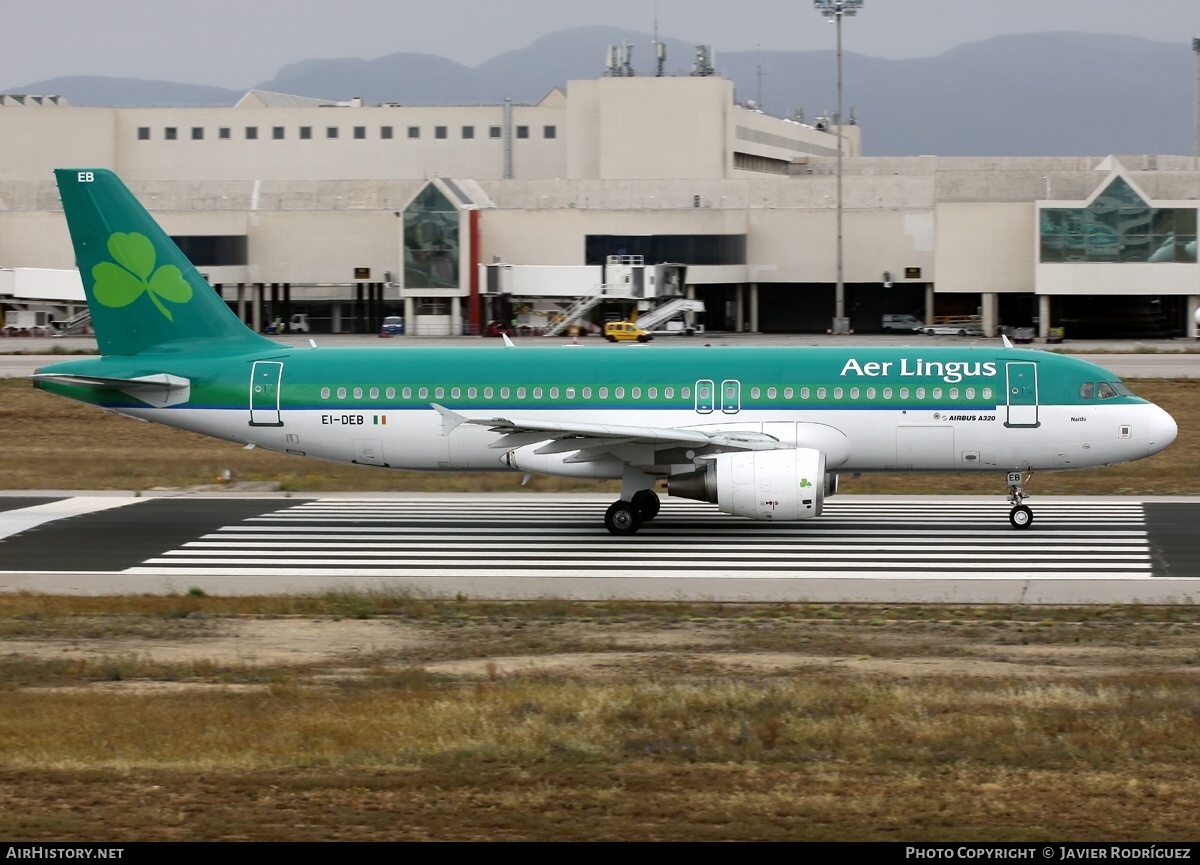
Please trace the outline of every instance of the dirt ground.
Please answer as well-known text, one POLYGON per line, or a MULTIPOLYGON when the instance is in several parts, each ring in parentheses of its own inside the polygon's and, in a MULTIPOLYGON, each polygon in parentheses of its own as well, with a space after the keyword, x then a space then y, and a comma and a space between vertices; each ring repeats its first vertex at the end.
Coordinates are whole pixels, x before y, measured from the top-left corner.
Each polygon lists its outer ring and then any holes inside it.
MULTIPOLYGON (((1042 643, 1016 646, 1011 637, 993 641, 984 636, 932 640, 927 636, 867 630, 860 624, 820 623, 817 647, 787 651, 779 648, 739 649, 740 638, 723 627, 704 623, 613 625, 567 622, 532 626, 533 633, 543 629, 551 640, 580 650, 527 653, 484 652, 477 658, 445 658, 461 650, 461 635, 402 620, 321 618, 227 618, 198 622, 199 628, 175 637, 55 637, 4 640, 4 654, 42 660, 134 659, 144 664, 171 665, 203 663, 220 666, 286 667, 354 676, 353 662, 369 656, 386 657, 433 674, 470 680, 500 676, 551 673, 578 678, 612 678, 670 657, 685 657, 690 665, 721 675, 769 676, 815 670, 900 678, 949 675, 987 677, 1097 677, 1149 666, 1160 672, 1194 672, 1197 653, 1192 640, 1183 645, 1089 645, 1042 643)), ((175 689, 211 687, 205 682, 158 683, 134 679, 125 681, 82 683, 76 687, 122 690, 169 687, 175 689)), ((812 642, 811 625, 797 641, 812 642)), ((770 642, 789 642, 786 635, 770 642)))

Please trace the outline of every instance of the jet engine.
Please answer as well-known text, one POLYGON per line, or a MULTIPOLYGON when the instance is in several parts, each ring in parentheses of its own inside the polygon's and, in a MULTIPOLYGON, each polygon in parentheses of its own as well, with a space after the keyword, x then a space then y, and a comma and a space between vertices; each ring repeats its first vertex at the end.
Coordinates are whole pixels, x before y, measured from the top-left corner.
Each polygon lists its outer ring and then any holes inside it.
POLYGON ((755 519, 790 521, 810 518, 820 515, 828 489, 836 490, 836 475, 826 475, 826 454, 816 449, 799 448, 719 454, 699 471, 671 476, 668 481, 669 495, 716 503, 722 512, 755 519))

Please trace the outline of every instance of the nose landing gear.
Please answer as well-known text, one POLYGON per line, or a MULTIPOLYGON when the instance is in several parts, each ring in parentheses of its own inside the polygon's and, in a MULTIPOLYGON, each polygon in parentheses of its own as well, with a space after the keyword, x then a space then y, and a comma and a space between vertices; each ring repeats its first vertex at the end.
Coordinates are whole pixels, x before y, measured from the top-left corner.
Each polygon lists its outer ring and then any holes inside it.
MULTIPOLYGON (((1008 493, 1008 502, 1013 506, 1009 515, 1010 524, 1015 528, 1025 529, 1032 525, 1033 519, 1033 511, 1021 502, 1028 496, 1022 485, 1022 472, 1008 472, 1008 479, 1009 488, 1008 493)), ((1032 477, 1031 473, 1026 480, 1032 477)))

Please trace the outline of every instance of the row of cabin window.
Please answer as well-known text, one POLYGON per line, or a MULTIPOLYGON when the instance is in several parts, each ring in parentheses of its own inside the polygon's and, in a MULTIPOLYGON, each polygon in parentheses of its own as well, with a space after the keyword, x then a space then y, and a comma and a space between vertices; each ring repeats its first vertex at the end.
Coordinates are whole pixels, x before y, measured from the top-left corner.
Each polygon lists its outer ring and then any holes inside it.
MULTIPOLYGON (((890 400, 897 391, 900 400, 910 399, 910 387, 902 387, 895 389, 889 386, 881 389, 872 386, 865 388, 865 399, 873 400, 880 396, 885 400, 890 400)), ((928 395, 935 400, 943 399, 943 388, 935 387, 928 389, 924 387, 916 387, 913 391, 914 399, 923 400, 928 395)), ((849 388, 849 400, 857 400, 864 395, 864 390, 856 386, 849 388)), ((974 400, 977 392, 975 387, 966 387, 962 392, 963 399, 974 400)), ((960 390, 957 386, 946 389, 946 396, 952 400, 960 399, 960 390)), ((832 389, 833 399, 842 400, 846 392, 841 386, 832 389)), ((811 395, 811 388, 802 386, 799 390, 801 400, 808 400, 811 395)), ((992 387, 983 387, 980 393, 981 398, 987 400, 992 398, 992 387)), ((817 399, 824 400, 829 392, 826 387, 817 387, 816 392, 817 399)), ((766 398, 772 400, 777 398, 777 388, 770 387, 766 389, 766 398)), ((760 399, 762 391, 759 387, 752 387, 750 391, 751 399, 760 399)), ((794 394, 793 388, 787 386, 783 391, 783 398, 790 400, 794 394)), ((702 398, 707 395, 701 393, 702 398)))
MULTIPOLYGON (((874 387, 866 387, 865 398, 873 401, 880 393, 883 400, 890 400, 896 391, 900 400, 910 399, 909 387, 884 387, 879 391, 874 387)), ((914 399, 923 400, 928 395, 935 400, 943 399, 943 387, 916 387, 913 391, 914 399)), ((346 399, 351 393, 354 399, 363 399, 364 389, 357 386, 350 391, 344 386, 336 389, 336 399, 346 399)), ((700 400, 708 400, 711 395, 708 385, 699 385, 697 395, 700 400)), ((849 400, 857 400, 865 394, 858 386, 849 388, 849 400)), ((961 393, 966 400, 976 399, 976 388, 967 386, 961 393)), ((630 399, 642 399, 643 388, 634 386, 629 389, 630 399)), ((960 399, 960 388, 949 387, 945 396, 952 400, 960 399)), ((583 399, 592 399, 593 387, 582 387, 577 391, 583 399)), ((568 385, 562 392, 568 400, 576 398, 577 388, 568 385)), ((625 399, 627 389, 619 386, 612 389, 613 398, 625 399)), ((449 391, 451 399, 460 399, 464 393, 462 387, 451 387, 449 391)), ((477 399, 481 390, 474 386, 466 388, 466 398, 477 399)), ((417 398, 428 399, 432 390, 427 387, 416 388, 417 398)), ((432 388, 433 398, 440 399, 445 398, 447 391, 445 387, 432 388)), ((659 387, 647 387, 645 391, 646 398, 658 399, 659 387)), ((768 387, 765 392, 768 400, 778 399, 779 390, 775 387, 768 387)), ((795 388, 786 387, 782 389, 783 399, 790 400, 795 397, 795 388)), ((489 386, 482 389, 483 399, 492 399, 497 390, 489 386)), ((798 389, 801 400, 809 400, 812 391, 808 386, 798 389)), ((609 387, 598 387, 595 392, 599 399, 608 399, 609 387)), ((832 391, 833 399, 842 400, 845 394, 843 387, 834 387, 832 391)), ((675 387, 666 387, 661 390, 665 399, 674 399, 675 387)), ((991 400, 993 392, 991 387, 983 387, 980 395, 983 400, 991 400)), ((532 399, 542 399, 545 390, 538 386, 532 388, 532 399)), ((691 399, 691 387, 684 386, 679 389, 681 399, 691 399)), ((826 387, 817 387, 816 398, 823 401, 829 393, 826 387)), ((560 387, 548 387, 549 399, 559 399, 560 387)), ((401 391, 402 399, 411 399, 414 391, 413 387, 404 387, 401 391)), ((500 399, 508 399, 513 391, 508 387, 499 387, 500 399)), ((762 395, 762 389, 756 386, 750 389, 751 399, 758 400, 762 395)), ((377 399, 381 396, 379 387, 372 387, 367 392, 370 399, 377 399)), ((517 387, 515 391, 517 399, 525 399, 528 392, 525 387, 517 387)), ((384 393, 386 399, 394 399, 397 391, 395 387, 387 387, 384 393)), ((322 387, 321 399, 331 399, 333 392, 330 387, 322 387)), ((737 398, 737 390, 731 388, 727 397, 737 398)))
MULTIPOLYGON (((163 127, 163 140, 179 140, 178 127, 163 127)), ((514 126, 514 134, 517 139, 530 139, 530 126, 514 126)), ((434 139, 444 140, 449 137, 449 126, 434 126, 434 139)), ((476 138, 474 126, 461 126, 460 135, 463 140, 472 140, 476 138)), ((190 140, 205 140, 205 127, 190 127, 190 140)), ((311 140, 313 136, 313 126, 299 126, 298 137, 302 140, 311 140)), ((367 126, 353 126, 352 135, 355 140, 365 140, 367 136, 367 126)), ((394 138, 394 126, 380 126, 379 139, 390 140, 394 138)), ((258 140, 258 126, 246 126, 244 130, 244 139, 249 140, 258 140)), ((555 125, 545 125, 543 129, 543 139, 557 139, 557 130, 555 125)), ((340 138, 340 127, 330 126, 325 129, 325 139, 334 140, 340 138)), ((151 140, 151 127, 137 127, 137 140, 151 140)), ((272 128, 272 140, 283 140, 286 136, 286 127, 276 126, 272 128)), ((218 127, 218 140, 230 140, 232 136, 232 127, 218 127)), ((421 135, 421 126, 407 126, 408 139, 419 139, 421 135)), ((489 126, 488 137, 494 139, 502 139, 502 126, 489 126)))

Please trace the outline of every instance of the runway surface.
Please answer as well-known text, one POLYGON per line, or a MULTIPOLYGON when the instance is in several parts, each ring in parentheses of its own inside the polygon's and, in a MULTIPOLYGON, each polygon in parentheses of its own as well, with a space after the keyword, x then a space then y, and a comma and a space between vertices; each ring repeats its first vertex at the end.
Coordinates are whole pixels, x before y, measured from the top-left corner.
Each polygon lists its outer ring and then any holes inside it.
POLYGON ((37 497, 0 496, 0 589, 82 593, 183 592, 194 586, 211 593, 244 594, 383 588, 498 598, 545 597, 824 601, 1067 603, 1200 602, 1200 547, 1193 540, 1200 499, 1031 498, 1036 520, 1029 531, 1011 529, 1003 497, 840 497, 828 501, 823 517, 799 523, 763 523, 722 515, 713 506, 666 498, 661 514, 633 537, 613 537, 601 525, 608 498, 573 495, 474 495, 400 494, 373 497, 331 496, 304 498, 193 495, 158 498, 94 495, 56 498, 48 494, 37 497))

